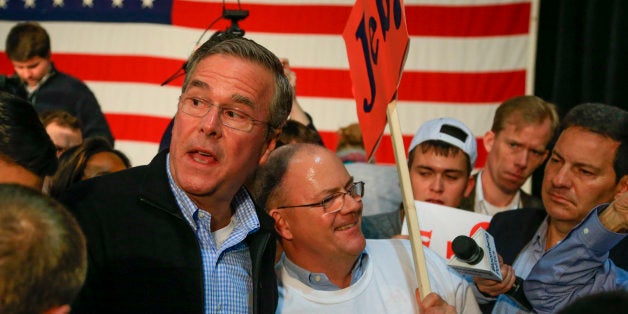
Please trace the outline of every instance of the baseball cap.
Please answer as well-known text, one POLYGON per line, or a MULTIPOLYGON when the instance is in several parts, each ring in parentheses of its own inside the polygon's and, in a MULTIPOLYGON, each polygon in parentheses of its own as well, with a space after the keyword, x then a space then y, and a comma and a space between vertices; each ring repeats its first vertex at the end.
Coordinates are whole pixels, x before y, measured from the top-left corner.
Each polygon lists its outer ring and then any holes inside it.
POLYGON ((410 152, 418 145, 426 141, 433 140, 439 140, 445 142, 461 149, 469 158, 472 167, 475 163, 477 158, 477 145, 475 137, 470 129, 459 120, 452 118, 438 118, 436 119, 430 120, 422 124, 412 139, 409 149, 410 152))

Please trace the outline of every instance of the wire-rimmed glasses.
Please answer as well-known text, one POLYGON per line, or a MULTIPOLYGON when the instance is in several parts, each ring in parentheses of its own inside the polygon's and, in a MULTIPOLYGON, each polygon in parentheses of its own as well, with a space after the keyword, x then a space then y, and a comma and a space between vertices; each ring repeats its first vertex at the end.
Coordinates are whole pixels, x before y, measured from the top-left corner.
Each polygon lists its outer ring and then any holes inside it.
POLYGON ((200 98, 182 95, 180 98, 179 105, 180 110, 188 115, 200 118, 204 117, 210 111, 211 107, 216 106, 218 110, 219 121, 225 126, 234 129, 246 132, 250 132, 255 124, 264 124, 268 125, 268 122, 255 119, 243 111, 233 108, 212 104, 208 101, 200 98))
POLYGON ((364 194, 364 182, 359 181, 353 183, 348 187, 346 191, 333 193, 327 196, 320 202, 300 205, 282 206, 276 208, 279 209, 290 208, 303 207, 322 207, 325 214, 332 214, 337 212, 343 209, 345 201, 345 195, 349 195, 356 201, 361 202, 362 198, 364 194))

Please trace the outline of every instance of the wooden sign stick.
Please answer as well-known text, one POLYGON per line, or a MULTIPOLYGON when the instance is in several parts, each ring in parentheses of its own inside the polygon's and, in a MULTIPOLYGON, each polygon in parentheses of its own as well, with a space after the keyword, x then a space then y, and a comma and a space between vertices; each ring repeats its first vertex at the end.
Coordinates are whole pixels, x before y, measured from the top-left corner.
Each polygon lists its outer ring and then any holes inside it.
POLYGON ((410 238, 414 262, 415 270, 421 298, 423 298, 431 292, 423 248, 422 242, 420 236, 420 231, 410 179, 400 125, 398 116, 396 99, 387 106, 387 119, 390 130, 393 149, 397 167, 403 200, 404 209, 410 238))

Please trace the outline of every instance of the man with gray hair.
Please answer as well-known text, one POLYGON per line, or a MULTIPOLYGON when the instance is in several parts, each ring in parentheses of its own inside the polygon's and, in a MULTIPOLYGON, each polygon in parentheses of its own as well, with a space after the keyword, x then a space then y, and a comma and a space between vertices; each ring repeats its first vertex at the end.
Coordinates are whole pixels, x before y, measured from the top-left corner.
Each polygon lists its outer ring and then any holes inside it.
POLYGON ((263 163, 275 146, 278 135, 289 114, 292 102, 292 90, 279 59, 267 49, 249 39, 233 38, 215 43, 207 42, 197 49, 189 60, 174 122, 170 148, 157 154, 150 164, 83 181, 59 197, 75 215, 83 228, 89 243, 90 266, 85 286, 76 303, 77 313, 274 313, 277 301, 277 286, 274 272, 275 240, 270 217, 256 207, 243 184, 252 178, 259 164, 263 163))

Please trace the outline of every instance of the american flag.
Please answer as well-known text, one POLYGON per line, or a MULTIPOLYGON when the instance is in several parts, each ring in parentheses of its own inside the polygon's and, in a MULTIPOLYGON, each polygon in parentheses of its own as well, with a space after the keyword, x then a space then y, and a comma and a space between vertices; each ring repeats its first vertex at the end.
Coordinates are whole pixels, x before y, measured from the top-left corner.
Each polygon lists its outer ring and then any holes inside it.
MULTIPOLYGON (((16 22, 26 20, 39 21, 50 33, 52 44, 52 59, 58 69, 85 81, 95 94, 109 123, 116 141, 116 147, 128 154, 134 165, 145 164, 155 155, 163 131, 175 112, 182 79, 177 79, 165 86, 159 85, 180 68, 209 24, 220 17, 224 8, 249 10, 249 16, 240 22, 240 27, 246 31, 246 36, 269 48, 280 57, 289 59, 291 67, 297 74, 297 93, 300 104, 311 115, 327 146, 334 149, 337 141, 336 129, 357 121, 356 105, 353 99, 348 61, 342 33, 355 0, 240 0, 196 0, 0 0, 0 38, 3 44, 9 30, 16 22)), ((536 25, 538 3, 533 0, 404 0, 410 47, 398 93, 399 115, 406 148, 413 134, 422 123, 435 117, 448 116, 460 119, 472 129, 480 142, 480 157, 476 167, 482 166, 485 154, 481 142, 483 134, 489 129, 496 106, 505 99, 530 92, 532 84, 536 25)), ((386 133, 374 158, 381 163, 395 163, 390 138, 386 133)), ((13 74, 11 65, 3 49, 0 53, 0 74, 13 74)), ((226 29, 231 22, 223 18, 211 27, 202 40, 207 40, 213 32, 226 29)))

